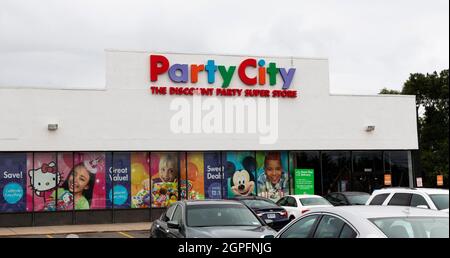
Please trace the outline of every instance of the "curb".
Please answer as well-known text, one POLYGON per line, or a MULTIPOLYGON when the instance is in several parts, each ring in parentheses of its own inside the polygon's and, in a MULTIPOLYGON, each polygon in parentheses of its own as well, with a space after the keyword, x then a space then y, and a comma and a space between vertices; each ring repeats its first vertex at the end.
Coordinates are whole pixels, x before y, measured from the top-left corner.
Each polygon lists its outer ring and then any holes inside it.
POLYGON ((43 235, 66 234, 95 233, 102 232, 130 231, 134 231, 149 230, 151 226, 152 222, 147 222, 145 223, 138 223, 116 224, 107 224, 85 225, 79 225, 57 226, 35 227, 27 227, 5 228, 0 228, 0 237, 9 237, 29 235, 43 235))

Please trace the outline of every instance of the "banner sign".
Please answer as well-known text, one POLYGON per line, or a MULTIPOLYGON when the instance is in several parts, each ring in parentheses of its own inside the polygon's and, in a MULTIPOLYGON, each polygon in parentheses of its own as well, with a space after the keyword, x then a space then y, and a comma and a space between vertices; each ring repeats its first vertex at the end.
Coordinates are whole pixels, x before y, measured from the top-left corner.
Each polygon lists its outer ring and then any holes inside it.
POLYGON ((114 204, 114 208, 130 208, 131 204, 131 197, 130 193, 131 189, 131 180, 130 176, 131 172, 131 154, 128 152, 120 152, 112 154, 107 152, 106 159, 107 181, 107 205, 110 206, 112 205, 111 200, 114 204))
POLYGON ((24 212, 26 209, 26 186, 27 180, 26 176, 27 162, 27 153, 0 153, 0 212, 24 212))
POLYGON ((294 180, 294 190, 295 194, 309 194, 313 195, 314 193, 314 169, 295 169, 294 180))
POLYGON ((152 95, 191 95, 198 94, 204 96, 232 96, 272 98, 297 98, 297 91, 291 89, 296 70, 296 68, 281 67, 276 62, 267 60, 264 58, 244 58, 239 62, 235 64, 222 64, 211 58, 201 63, 172 63, 168 55, 156 54, 149 55, 150 77, 151 84, 150 91, 152 95), (177 84, 182 86, 153 85, 162 75, 166 75, 172 83, 177 84), (239 84, 242 84, 249 88, 236 88, 231 85, 239 80, 239 84), (194 87, 203 79, 203 86, 199 87, 194 87), (214 87, 217 81, 223 82, 218 86, 214 87), (273 88, 282 85, 281 88, 273 88))
POLYGON ((220 152, 204 152, 204 183, 205 199, 222 199, 221 187, 222 189, 222 168, 220 160, 220 152))

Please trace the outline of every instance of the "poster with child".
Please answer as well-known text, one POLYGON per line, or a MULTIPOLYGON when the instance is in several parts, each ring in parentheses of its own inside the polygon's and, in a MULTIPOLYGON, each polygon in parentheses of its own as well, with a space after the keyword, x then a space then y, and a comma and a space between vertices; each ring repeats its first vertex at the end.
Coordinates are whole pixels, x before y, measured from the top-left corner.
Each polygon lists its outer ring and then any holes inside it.
POLYGON ((152 207, 166 207, 177 201, 178 197, 178 186, 179 164, 178 153, 173 153, 166 152, 162 153, 151 153, 151 161, 152 195, 152 207))
MULTIPOLYGON (((71 203, 73 203, 73 207, 77 210, 102 209, 111 207, 106 205, 106 190, 105 186, 106 182, 105 165, 105 153, 85 152, 79 152, 74 154, 72 158, 73 164, 66 178, 57 190, 57 210, 69 209, 71 203)), ((64 169, 70 161, 66 161, 65 164, 60 164, 61 168, 64 169)))
POLYGON ((257 162, 257 183, 258 195, 275 201, 288 194, 289 187, 288 182, 288 159, 287 152, 257 152, 256 156, 257 162))

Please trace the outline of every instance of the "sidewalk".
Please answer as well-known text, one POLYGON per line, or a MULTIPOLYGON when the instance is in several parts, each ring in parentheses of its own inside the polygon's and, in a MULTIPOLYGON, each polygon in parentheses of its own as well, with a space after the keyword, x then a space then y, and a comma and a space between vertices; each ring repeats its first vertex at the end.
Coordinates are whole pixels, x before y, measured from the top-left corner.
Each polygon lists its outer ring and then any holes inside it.
POLYGON ((151 226, 151 222, 144 222, 142 223, 134 223, 112 224, 105 224, 83 225, 72 225, 56 226, 34 227, 10 227, 0 228, 0 237, 10 236, 11 237, 25 235, 41 235, 64 234, 91 233, 100 232, 130 231, 134 231, 149 230, 151 226))

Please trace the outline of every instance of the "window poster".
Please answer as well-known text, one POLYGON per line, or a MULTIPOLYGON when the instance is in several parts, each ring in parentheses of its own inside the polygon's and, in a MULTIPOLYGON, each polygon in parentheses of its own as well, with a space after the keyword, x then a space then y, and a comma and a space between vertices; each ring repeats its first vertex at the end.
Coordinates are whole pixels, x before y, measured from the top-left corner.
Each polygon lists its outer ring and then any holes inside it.
POLYGON ((166 207, 173 203, 177 201, 178 197, 178 186, 179 166, 179 162, 178 153, 168 152, 162 152, 158 153, 152 152, 151 155, 151 170, 152 188, 151 192, 152 196, 152 207, 166 207))
POLYGON ((131 152, 117 152, 113 153, 106 153, 106 168, 107 180, 106 186, 107 206, 111 207, 113 205, 118 209, 131 208, 131 152))
POLYGON ((151 207, 151 193, 150 174, 150 170, 149 166, 150 162, 150 156, 148 152, 132 152, 131 155, 131 193, 132 197, 131 206, 133 208, 147 208, 151 207))
POLYGON ((0 153, 0 212, 22 212, 26 211, 26 202, 27 164, 27 153, 0 153))
POLYGON ((248 196, 256 194, 256 185, 255 181, 256 163, 254 152, 226 152, 226 155, 224 165, 226 185, 226 197, 231 198, 237 196, 248 196))
POLYGON ((288 170, 288 159, 287 152, 256 152, 257 168, 257 189, 258 195, 275 201, 288 194, 289 190, 288 177, 289 177, 288 170))

